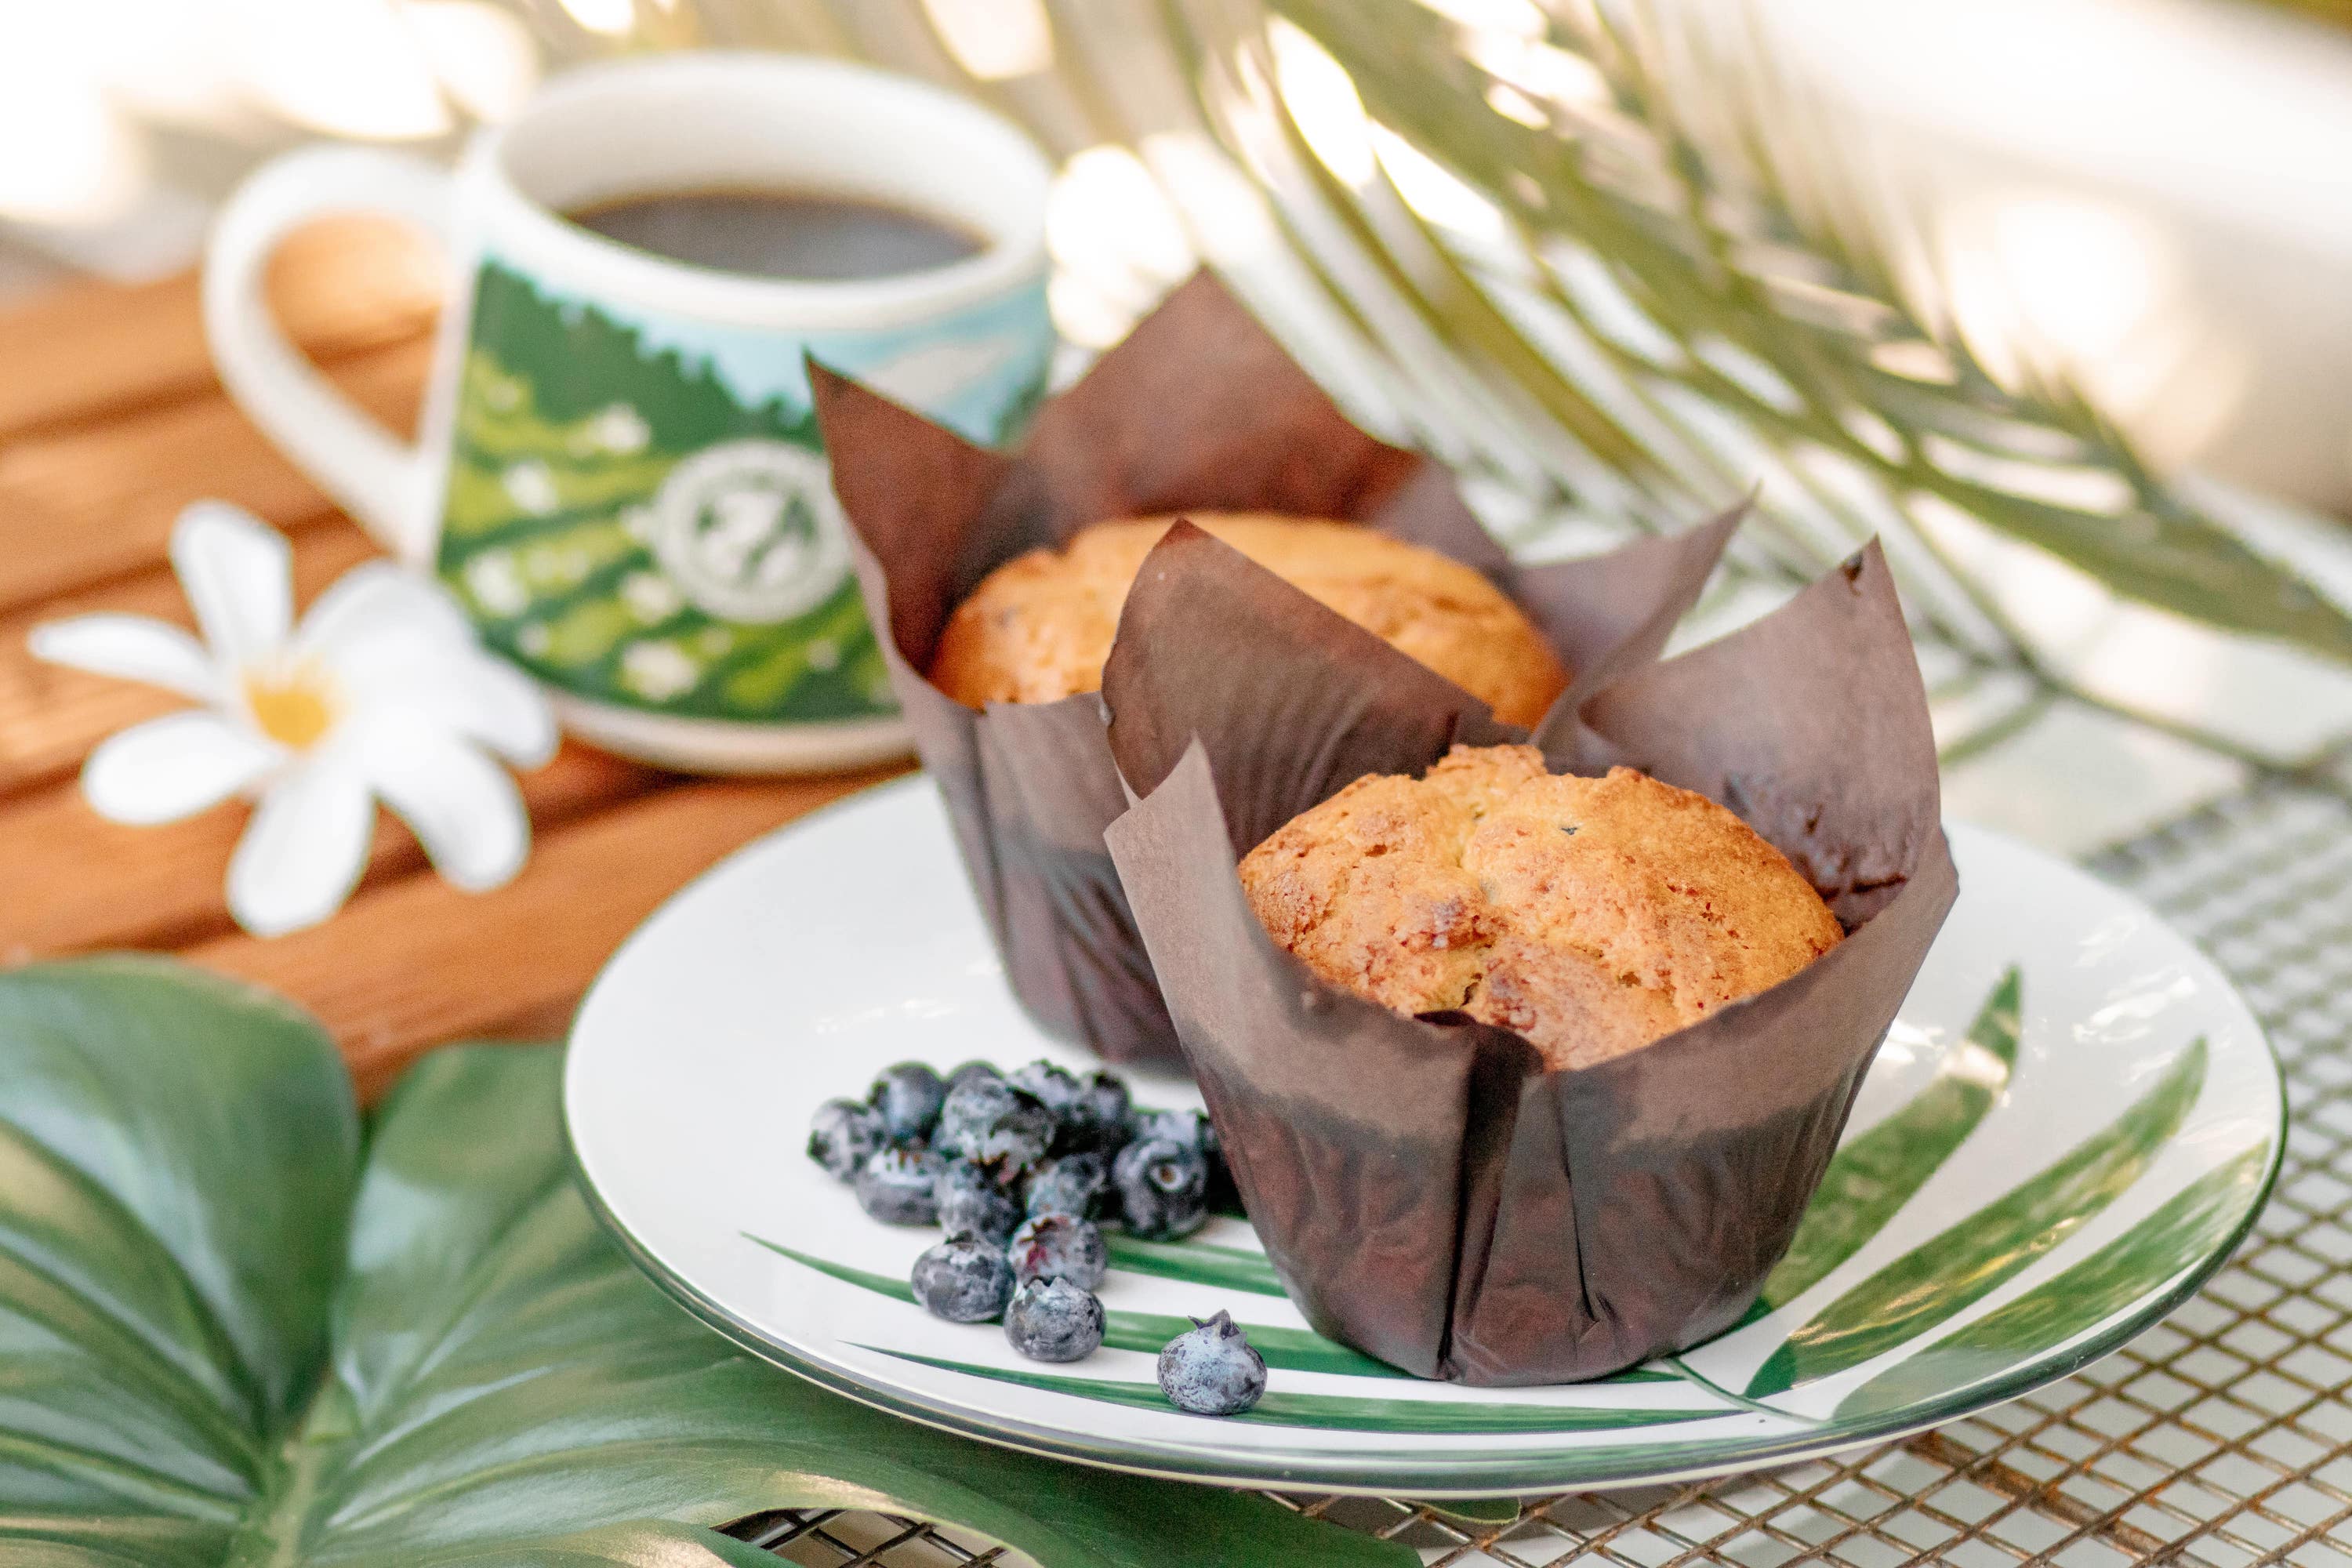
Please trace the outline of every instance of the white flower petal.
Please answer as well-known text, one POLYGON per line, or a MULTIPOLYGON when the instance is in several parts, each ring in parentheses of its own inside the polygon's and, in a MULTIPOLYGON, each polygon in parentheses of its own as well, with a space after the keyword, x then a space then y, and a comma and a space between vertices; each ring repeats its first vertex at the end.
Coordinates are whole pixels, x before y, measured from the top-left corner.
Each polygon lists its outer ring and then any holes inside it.
POLYGON ((515 668, 484 653, 436 651, 394 659, 385 641, 373 640, 355 656, 331 666, 342 695, 363 726, 381 720, 411 721, 478 742, 526 768, 543 765, 554 753, 559 735, 552 710, 540 687, 515 668))
POLYGON ((521 868, 529 847, 529 821, 520 793, 507 773, 469 745, 436 728, 421 724, 373 724, 356 748, 371 785, 384 803, 414 830, 437 870, 450 882, 468 891, 484 891, 505 883, 521 868))
POLYGON ((174 526, 170 551, 172 562, 208 644, 224 665, 239 666, 280 648, 291 626, 290 547, 283 537, 239 508, 219 501, 199 501, 184 510, 174 526))
POLYGON ((133 825, 151 825, 178 820, 211 806, 257 781, 282 760, 282 752, 208 711, 179 712, 127 729, 100 743, 89 757, 82 773, 82 791, 95 811, 110 820, 133 825))
POLYGON ((373 561, 351 569, 322 593, 307 612, 294 638, 293 653, 335 665, 381 638, 392 637, 399 647, 439 647, 470 649, 477 641, 470 623, 452 595, 434 581, 386 561, 373 561))
POLYGON ((268 788, 230 862, 227 885, 228 908, 241 925, 257 935, 274 936, 318 923, 341 907, 357 883, 366 861, 374 808, 363 774, 352 757, 335 748, 312 756, 268 788))
POLYGON ((224 695, 224 681, 202 645, 184 629, 153 618, 125 614, 101 613, 35 625, 26 637, 29 651, 39 659, 90 672, 160 687, 209 703, 224 695))

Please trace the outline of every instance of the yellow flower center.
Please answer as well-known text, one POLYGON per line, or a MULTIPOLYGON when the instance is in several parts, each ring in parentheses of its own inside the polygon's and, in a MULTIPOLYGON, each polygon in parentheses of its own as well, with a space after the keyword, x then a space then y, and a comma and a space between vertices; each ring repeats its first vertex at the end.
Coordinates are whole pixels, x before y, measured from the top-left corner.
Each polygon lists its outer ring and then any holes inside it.
POLYGON ((247 707, 257 727, 265 734, 293 751, 306 750, 323 736, 337 717, 335 696, 320 670, 305 663, 283 670, 248 671, 242 681, 247 707))

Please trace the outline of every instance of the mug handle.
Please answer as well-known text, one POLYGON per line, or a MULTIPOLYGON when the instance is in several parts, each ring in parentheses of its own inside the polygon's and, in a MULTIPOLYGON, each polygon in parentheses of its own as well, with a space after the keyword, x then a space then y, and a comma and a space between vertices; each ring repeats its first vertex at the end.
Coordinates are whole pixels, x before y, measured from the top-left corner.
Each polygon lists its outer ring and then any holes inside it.
POLYGON ((286 153, 257 171, 234 193, 210 232, 204 269, 202 300, 205 333, 222 384, 252 421, 384 547, 404 561, 416 561, 428 546, 428 474, 421 447, 400 440, 346 397, 284 336, 270 312, 263 288, 267 263, 286 235, 314 218, 337 214, 383 213, 413 222, 448 246, 453 226, 451 175, 420 157, 361 147, 324 146, 286 153))

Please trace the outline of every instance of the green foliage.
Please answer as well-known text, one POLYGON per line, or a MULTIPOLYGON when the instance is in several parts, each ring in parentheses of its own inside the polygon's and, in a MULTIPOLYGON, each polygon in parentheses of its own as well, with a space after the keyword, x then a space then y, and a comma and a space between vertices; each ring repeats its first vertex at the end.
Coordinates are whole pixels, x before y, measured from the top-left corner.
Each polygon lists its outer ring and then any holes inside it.
POLYGON ((46 1568, 439 1568, 443 1566, 748 1568, 775 1561, 709 1528, 772 1507, 883 1507, 960 1524, 1019 1547, 1050 1568, 1409 1565, 1412 1553, 1308 1520, 1255 1497, 1071 1468, 971 1443, 866 1409, 739 1353, 659 1296, 603 1234, 572 1184, 558 1115, 559 1056, 549 1047, 445 1049, 414 1068, 376 1118, 367 1147, 334 1047, 313 1023, 270 998, 161 961, 113 960, 0 975, 0 1560, 46 1568))
MULTIPOLYGON (((1756 49, 1648 25, 1630 31, 1583 7, 1557 6, 1540 44, 1590 66, 1606 100, 1532 97, 1504 59, 1474 58, 1455 23, 1415 0, 1270 0, 1269 10, 1312 38, 1349 77, 1370 120, 1491 202, 1510 234, 1506 258, 1425 223, 1377 167, 1368 189, 1335 178, 1262 58, 1256 81, 1203 89, 1203 104, 1285 195, 1279 204, 1331 296, 1376 339, 1423 341, 1494 409, 1534 411, 1542 460, 1588 500, 1631 489, 1636 516, 1687 516, 1691 498, 1744 489, 1769 465, 1768 507, 1796 538, 1792 565, 1805 570, 1887 523, 1907 520, 1934 553, 1936 520, 1957 513, 2057 555, 2126 595, 2218 626, 2352 660, 2352 618, 2155 476, 2086 402, 2047 379, 1996 380, 1912 286, 1902 241, 1854 199, 1838 146, 1756 49), (1684 75, 1670 89, 1653 62, 1670 47, 1705 84, 1705 104, 1684 75)), ((1957 589, 1982 607, 1987 596, 1955 573, 1957 589)))

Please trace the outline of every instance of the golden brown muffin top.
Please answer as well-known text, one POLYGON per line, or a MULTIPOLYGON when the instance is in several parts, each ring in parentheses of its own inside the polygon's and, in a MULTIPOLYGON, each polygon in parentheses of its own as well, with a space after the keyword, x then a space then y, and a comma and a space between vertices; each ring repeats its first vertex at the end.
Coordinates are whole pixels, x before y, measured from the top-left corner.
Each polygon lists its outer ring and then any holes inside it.
MULTIPOLYGON (((1483 700, 1503 720, 1530 728, 1567 686, 1569 673, 1518 607, 1473 567, 1354 524, 1260 514, 1187 514, 1189 520, 1339 614, 1483 700)), ((1097 689, 1126 596, 1147 552, 1175 519, 1157 518, 1097 523, 1079 532, 1063 549, 1029 551, 990 573, 954 611, 942 632, 929 676, 942 691, 973 708, 992 701, 1044 702, 1097 689)))
POLYGON ((1843 929, 1815 890, 1775 847, 1717 802, 1620 766, 1600 779, 1548 774, 1540 752, 1528 746, 1455 747, 1423 776, 1366 775, 1284 826, 1244 857, 1238 872, 1253 908, 1273 937, 1324 979, 1407 1015, 1452 1008, 1525 1035, 1555 1069, 1587 1066, 1630 1051, 1791 975, 1840 942, 1843 929))

